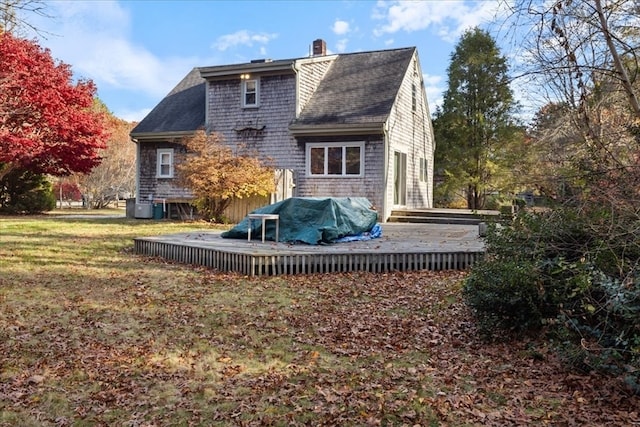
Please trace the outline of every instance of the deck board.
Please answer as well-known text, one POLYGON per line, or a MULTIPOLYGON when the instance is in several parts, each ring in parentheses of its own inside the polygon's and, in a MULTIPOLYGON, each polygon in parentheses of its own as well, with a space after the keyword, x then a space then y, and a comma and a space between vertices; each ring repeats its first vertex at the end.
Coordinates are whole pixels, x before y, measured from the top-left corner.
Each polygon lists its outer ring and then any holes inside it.
POLYGON ((484 241, 478 237, 478 226, 461 225, 387 223, 382 225, 382 237, 373 240, 322 245, 295 244, 282 242, 229 239, 222 238, 219 231, 202 231, 136 238, 134 246, 137 254, 164 258, 183 263, 201 265, 223 271, 231 271, 252 276, 258 275, 305 274, 350 271, 365 271, 380 272, 391 271, 467 269, 484 255, 484 241))

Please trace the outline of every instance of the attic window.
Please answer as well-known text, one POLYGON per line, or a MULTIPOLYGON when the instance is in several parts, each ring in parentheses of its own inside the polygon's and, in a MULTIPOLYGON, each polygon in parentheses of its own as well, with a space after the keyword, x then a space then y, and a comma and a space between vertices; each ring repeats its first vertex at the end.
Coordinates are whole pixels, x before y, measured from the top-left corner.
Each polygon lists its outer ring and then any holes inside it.
POLYGON ((259 107, 259 79, 243 79, 241 84, 242 90, 242 105, 244 108, 259 107))

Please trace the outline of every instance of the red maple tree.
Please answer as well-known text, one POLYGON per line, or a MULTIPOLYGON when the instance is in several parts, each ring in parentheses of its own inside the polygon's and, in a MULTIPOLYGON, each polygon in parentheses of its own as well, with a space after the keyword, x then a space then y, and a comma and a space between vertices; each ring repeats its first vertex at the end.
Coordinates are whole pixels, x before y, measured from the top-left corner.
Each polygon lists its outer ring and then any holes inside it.
POLYGON ((69 65, 54 60, 49 50, 41 48, 36 42, 18 38, 8 33, 0 31, 0 176, 17 167, 40 173, 62 176, 75 172, 87 173, 101 161, 97 150, 103 147, 107 136, 104 114, 92 108, 96 87, 91 80, 73 81, 73 75, 69 65))

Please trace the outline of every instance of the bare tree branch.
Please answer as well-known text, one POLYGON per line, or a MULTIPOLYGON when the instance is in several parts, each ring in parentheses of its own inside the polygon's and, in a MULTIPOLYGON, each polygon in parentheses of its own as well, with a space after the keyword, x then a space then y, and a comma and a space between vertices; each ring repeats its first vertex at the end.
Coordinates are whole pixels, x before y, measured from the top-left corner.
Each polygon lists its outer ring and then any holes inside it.
POLYGON ((46 12, 47 6, 46 1, 40 0, 0 0, 0 32, 7 32, 18 35, 25 30, 29 29, 42 36, 48 33, 38 28, 34 25, 30 23, 27 17, 29 15, 37 15, 43 17, 49 18, 53 17, 46 12))
POLYGON ((627 94, 632 108, 635 113, 636 117, 640 119, 640 104, 637 97, 628 75, 627 70, 618 54, 612 35, 609 29, 607 19, 604 14, 601 0, 594 0, 597 13, 605 40, 612 56, 614 66, 619 75, 622 84, 627 94))

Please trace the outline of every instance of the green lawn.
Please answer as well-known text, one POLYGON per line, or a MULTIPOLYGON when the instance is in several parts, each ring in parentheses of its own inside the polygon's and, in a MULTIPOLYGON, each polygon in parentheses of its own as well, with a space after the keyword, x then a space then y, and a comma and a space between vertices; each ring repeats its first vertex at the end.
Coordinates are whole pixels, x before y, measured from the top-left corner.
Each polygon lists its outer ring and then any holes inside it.
POLYGON ((0 426, 326 425, 470 426, 477 425, 625 425, 638 420, 638 399, 627 395, 615 380, 566 372, 545 343, 530 340, 485 344, 476 335, 472 318, 460 298, 461 273, 330 274, 268 278, 252 278, 136 256, 132 251, 134 237, 208 228, 208 224, 105 218, 77 218, 68 213, 34 217, 0 217, 0 426))

